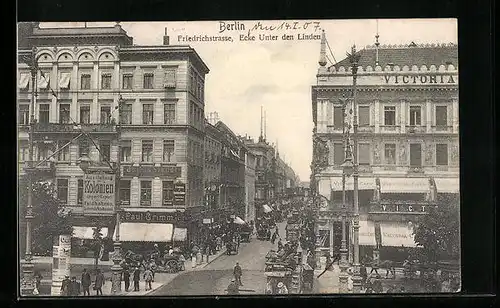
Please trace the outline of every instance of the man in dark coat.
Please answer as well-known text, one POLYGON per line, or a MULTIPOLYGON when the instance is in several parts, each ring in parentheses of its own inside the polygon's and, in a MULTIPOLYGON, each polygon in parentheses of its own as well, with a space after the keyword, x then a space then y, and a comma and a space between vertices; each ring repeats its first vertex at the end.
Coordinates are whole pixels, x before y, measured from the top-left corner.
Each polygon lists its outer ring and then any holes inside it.
POLYGON ((83 295, 86 296, 84 295, 90 296, 90 293, 89 289, 91 284, 91 277, 89 273, 88 273, 86 269, 83 269, 83 272, 81 278, 81 283, 83 290, 83 295))
POLYGON ((70 286, 71 280, 70 282, 69 276, 66 275, 62 282, 61 289, 61 296, 69 296, 70 294, 70 286))
POLYGON ((70 296, 79 296, 81 291, 80 290, 80 283, 77 281, 75 276, 74 275, 71 279, 70 286, 70 296))
POLYGON ((96 291, 96 295, 103 295, 102 290, 103 285, 105 281, 104 275, 103 274, 100 269, 97 269, 96 277, 95 278, 94 287, 96 291))
POLYGON ((140 273, 140 271, 138 267, 136 267, 133 273, 134 291, 139 291, 140 273))
POLYGON ((228 295, 234 295, 239 294, 239 285, 235 280, 234 278, 233 278, 227 288, 228 295))
POLYGON ((238 262, 237 262, 235 266, 233 271, 234 277, 237 283, 241 286, 243 286, 242 281, 241 283, 242 270, 238 262))
POLYGON ((123 279, 125 286, 125 291, 127 292, 129 291, 130 283, 130 273, 127 267, 123 271, 122 276, 123 274, 123 279))

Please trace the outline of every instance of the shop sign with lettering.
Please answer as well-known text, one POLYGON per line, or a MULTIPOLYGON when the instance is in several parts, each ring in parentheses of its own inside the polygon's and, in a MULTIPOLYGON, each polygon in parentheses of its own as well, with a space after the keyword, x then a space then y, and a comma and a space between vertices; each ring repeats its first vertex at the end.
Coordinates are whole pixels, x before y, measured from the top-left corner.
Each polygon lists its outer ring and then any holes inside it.
POLYGON ((85 174, 83 180, 83 209, 84 215, 100 215, 113 214, 115 207, 115 175, 105 174, 85 174))
POLYGON ((143 212, 132 212, 124 211, 120 213, 120 221, 130 223, 157 223, 174 224, 178 225, 185 222, 185 214, 182 212, 173 212, 169 213, 161 212, 149 212, 151 211, 143 212))
POLYGON ((393 212, 402 213, 407 213, 418 212, 423 213, 428 212, 428 211, 431 206, 432 205, 424 205, 418 204, 420 205, 410 204, 383 204, 379 205, 378 204, 374 205, 371 205, 371 212, 382 212, 395 213, 393 212))
POLYGON ((186 187, 185 183, 178 182, 174 184, 174 205, 185 205, 186 193, 186 187))
POLYGON ((438 75, 432 74, 434 75, 420 74, 408 74, 404 75, 385 75, 384 78, 386 84, 457 84, 456 80, 457 76, 449 75, 438 75))
POLYGON ((123 166, 123 176, 136 177, 158 177, 177 178, 181 176, 182 169, 180 166, 170 165, 155 166, 151 165, 141 165, 137 166, 123 166))

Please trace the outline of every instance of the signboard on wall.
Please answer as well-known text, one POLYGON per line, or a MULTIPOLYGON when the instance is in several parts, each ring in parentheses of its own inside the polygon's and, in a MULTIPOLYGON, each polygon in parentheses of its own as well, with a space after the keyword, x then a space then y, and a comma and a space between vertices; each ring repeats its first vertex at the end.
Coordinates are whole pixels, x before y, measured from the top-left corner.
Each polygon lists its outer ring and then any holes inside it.
POLYGON ((372 204, 371 207, 370 212, 375 212, 380 213, 378 212, 397 213, 426 213, 430 210, 429 209, 433 207, 433 205, 411 204, 372 204))
POLYGON ((177 182, 174 185, 174 202, 173 200, 174 205, 184 206, 185 205, 186 195, 186 187, 185 183, 177 182))
POLYGON ((163 165, 159 166, 147 165, 140 165, 138 166, 123 166, 123 176, 132 177, 157 177, 176 178, 180 177, 182 169, 180 166, 172 165, 163 165))
POLYGON ((83 209, 84 215, 111 215, 114 213, 115 205, 115 174, 85 174, 83 181, 83 209))
POLYGON ((148 211, 146 212, 135 212, 121 211, 120 214, 120 221, 125 223, 157 223, 174 224, 177 226, 185 221, 186 215, 182 212, 152 212, 148 211))

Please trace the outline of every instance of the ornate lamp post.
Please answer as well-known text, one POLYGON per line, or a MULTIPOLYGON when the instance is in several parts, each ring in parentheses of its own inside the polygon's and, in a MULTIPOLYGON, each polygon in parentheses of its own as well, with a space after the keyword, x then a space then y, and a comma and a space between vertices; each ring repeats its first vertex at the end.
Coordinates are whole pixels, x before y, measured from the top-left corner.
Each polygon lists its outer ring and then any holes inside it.
POLYGON ((353 226, 354 240, 354 257, 353 268, 354 272, 353 279, 353 293, 360 293, 361 289, 360 264, 359 263, 359 221, 358 180, 359 175, 358 170, 358 140, 357 131, 358 127, 356 95, 357 89, 357 72, 360 55, 356 53, 356 46, 354 45, 350 53, 347 54, 350 60, 353 78, 353 88, 352 92, 353 104, 352 108, 353 110, 353 139, 354 143, 353 154, 353 178, 354 200, 353 226))
POLYGON ((35 287, 34 280, 34 276, 31 250, 32 246, 31 229, 31 225, 33 217, 33 210, 32 202, 33 194, 33 173, 32 175, 34 158, 33 143, 33 134, 35 121, 34 112, 35 111, 36 89, 37 62, 36 55, 36 48, 33 46, 31 57, 31 63, 29 64, 31 72, 31 94, 29 128, 29 151, 28 156, 29 161, 27 162, 26 175, 28 179, 28 184, 27 205, 25 217, 26 221, 26 246, 24 262, 21 264, 22 276, 20 287, 21 289, 21 295, 27 296, 32 295, 35 287))
POLYGON ((350 206, 348 209, 346 202, 346 190, 345 186, 346 182, 346 177, 351 175, 353 167, 351 159, 350 147, 349 140, 349 132, 350 126, 345 120, 347 116, 346 111, 347 99, 341 99, 342 107, 342 113, 344 118, 343 133, 343 145, 345 156, 345 160, 342 165, 343 169, 342 176, 342 211, 341 215, 342 219, 342 236, 340 253, 341 255, 340 266, 341 272, 339 276, 340 289, 341 293, 348 293, 348 276, 346 271, 349 265, 348 263, 347 256, 348 251, 347 247, 346 238, 346 222, 348 211, 350 210, 350 206))

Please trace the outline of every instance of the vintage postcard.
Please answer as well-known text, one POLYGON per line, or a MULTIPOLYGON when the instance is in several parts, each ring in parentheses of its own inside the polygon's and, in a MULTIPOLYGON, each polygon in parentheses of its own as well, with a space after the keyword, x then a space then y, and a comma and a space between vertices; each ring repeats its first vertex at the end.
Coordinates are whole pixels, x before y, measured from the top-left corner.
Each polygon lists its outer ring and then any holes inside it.
POLYGON ((18 122, 19 293, 25 297, 176 296, 203 295, 234 296, 257 295, 379 293, 451 293, 460 291, 459 156, 459 123, 457 19, 376 19, 370 20, 272 20, 161 22, 27 22, 18 24, 17 102, 18 122))

